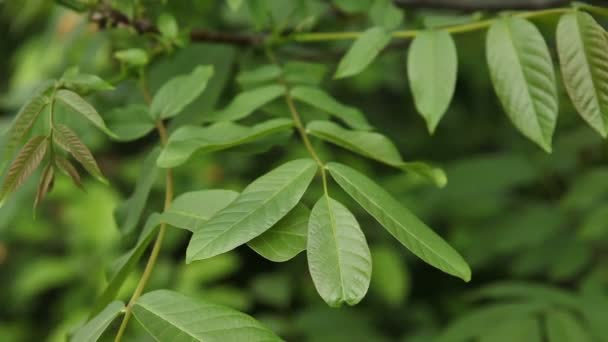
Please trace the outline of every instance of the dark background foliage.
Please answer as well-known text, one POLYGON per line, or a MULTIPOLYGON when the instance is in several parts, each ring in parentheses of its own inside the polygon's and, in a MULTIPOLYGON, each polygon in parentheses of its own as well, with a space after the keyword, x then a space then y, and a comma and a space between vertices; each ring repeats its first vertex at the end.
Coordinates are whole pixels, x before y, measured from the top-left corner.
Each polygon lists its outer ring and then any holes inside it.
MULTIPOLYGON (((459 74, 454 101, 432 137, 423 120, 416 112, 406 78, 407 41, 394 42, 361 75, 343 80, 331 80, 331 74, 349 43, 286 44, 275 52, 282 61, 305 60, 327 66, 323 87, 340 100, 360 108, 374 127, 394 140, 406 160, 428 160, 444 168, 450 182, 440 190, 410 174, 396 171, 332 146, 314 143, 323 156, 364 169, 451 243, 470 264, 474 274, 470 284, 453 278, 417 260, 344 194, 335 194, 355 212, 367 237, 375 260, 369 295, 358 306, 329 309, 316 294, 308 273, 304 253, 288 263, 269 263, 247 247, 186 266, 183 255, 190 235, 183 230, 171 230, 148 288, 172 288, 189 295, 224 304, 252 314, 289 341, 430 341, 464 317, 480 315, 461 331, 480 331, 500 320, 519 322, 505 332, 514 342, 529 318, 543 327, 550 312, 563 311, 573 314, 589 335, 607 338, 608 300, 608 151, 602 138, 580 120, 560 84, 560 111, 552 154, 547 154, 519 134, 502 110, 491 85, 484 52, 485 31, 454 36, 458 48, 459 74), (526 305, 542 303, 539 310, 526 310, 526 305), (479 313, 494 308, 501 313, 479 313)), ((84 193, 63 177, 33 218, 31 204, 36 181, 30 181, 0 212, 0 341, 60 341, 85 319, 94 300, 104 286, 105 272, 137 237, 122 238, 113 217, 113 209, 130 194, 154 134, 130 143, 112 142, 86 124, 74 121, 73 125, 94 152, 111 185, 106 186, 86 177, 84 193)), ((113 81, 118 75, 118 65, 111 52, 127 47, 145 47, 148 38, 119 27, 100 30, 84 16, 49 1, 8 1, 0 4, 0 115, 0 124, 3 128, 37 85, 45 79, 58 77, 71 65, 113 81)), ((193 42, 156 57, 150 67, 149 80, 153 91, 173 75, 188 72, 198 64, 214 64, 217 73, 208 90, 175 122, 196 121, 211 109, 223 107, 239 89, 233 76, 267 61, 263 51, 251 46, 193 42)), ((176 170, 176 194, 196 189, 225 188, 238 190, 276 164, 307 153, 295 135, 281 147, 273 147, 259 154, 239 150, 196 157, 176 170)), ((247 10, 231 11, 223 1, 145 1, 145 18, 155 18, 163 11, 175 15, 181 28, 198 28, 247 36, 259 35, 273 25, 293 26, 308 13, 285 16, 296 2, 276 0, 271 18, 252 20, 247 10)), ((361 1, 313 1, 319 5, 316 31, 360 30, 368 26, 368 16, 356 8, 361 1)), ((417 8, 418 2, 402 1, 406 27, 417 28, 425 24, 469 20, 472 3, 454 1, 451 10, 417 8)), ((142 97, 134 82, 122 82, 116 91, 96 95, 91 98, 101 114, 142 97)), ((555 16, 535 20, 554 54, 555 16)), ((159 178, 145 212, 162 209, 163 188, 159 178)), ((133 273, 120 293, 127 300, 141 272, 133 273)), ((130 2, 115 1, 114 8, 128 14, 130 2)), ((314 187, 304 200, 312 205, 321 189, 314 187)), ((271 116, 283 109, 270 107, 259 115, 271 116)))

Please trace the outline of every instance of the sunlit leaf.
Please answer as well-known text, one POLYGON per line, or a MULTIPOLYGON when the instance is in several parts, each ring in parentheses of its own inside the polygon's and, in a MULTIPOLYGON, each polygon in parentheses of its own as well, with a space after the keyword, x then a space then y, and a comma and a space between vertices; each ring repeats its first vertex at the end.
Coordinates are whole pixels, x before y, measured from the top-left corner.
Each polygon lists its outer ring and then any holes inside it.
POLYGON ((308 86, 297 86, 290 90, 291 96, 297 100, 324 111, 332 115, 341 120, 349 126, 355 129, 364 130, 369 130, 371 127, 362 112, 354 107, 347 106, 339 102, 322 89, 308 86))
POLYGON ((90 174, 103 183, 108 183, 107 179, 104 177, 96 161, 91 152, 74 132, 66 126, 61 124, 53 126, 53 138, 56 143, 71 154, 90 174))
POLYGON ((387 192, 366 176, 345 165, 330 162, 327 167, 335 181, 391 234, 413 253, 429 264, 447 273, 458 277, 466 281, 470 280, 471 270, 462 256, 433 231, 402 205, 387 192))
POLYGON ((309 159, 301 159, 288 162, 260 177, 253 182, 229 205, 221 210, 208 221, 196 230, 187 249, 186 258, 187 262, 211 257, 226 252, 255 238, 270 228, 296 206, 306 190, 317 170, 315 162, 309 159))
POLYGON ((114 135, 106 126, 104 121, 100 115, 91 104, 90 104, 76 93, 72 91, 64 89, 60 89, 55 95, 56 99, 64 104, 73 111, 83 116, 84 117, 109 136, 114 137, 114 135))
POLYGON ((417 111, 425 118, 429 132, 433 133, 437 125, 449 107, 455 90, 457 74, 457 54, 455 44, 450 34, 445 31, 421 31, 412 42, 409 50, 407 64, 409 80, 417 111))
POLYGON ((216 214, 220 210, 225 208, 237 198, 240 193, 230 190, 213 189, 211 190, 205 190, 193 191, 182 194, 175 198, 171 205, 162 215, 162 221, 170 225, 175 227, 189 230, 193 232, 199 230, 201 226, 216 214))
POLYGON ((557 47, 564 84, 569 96, 580 115, 597 131, 605 138, 608 134, 608 38, 603 29, 590 14, 580 11, 564 14, 559 21, 556 35, 557 47))
POLYGON ((237 311, 223 306, 198 301, 173 291, 163 290, 157 290, 143 295, 136 302, 133 308, 133 313, 136 318, 146 330, 150 334, 158 341, 195 341, 216 342, 249 341, 253 342, 282 341, 276 335, 253 318, 237 311))
POLYGON ((115 318, 119 316, 126 306, 122 301, 113 301, 106 306, 102 311, 90 320, 83 326, 76 331, 70 341, 75 342, 94 342, 98 340, 115 318))
POLYGON ((242 119, 248 116, 261 107, 270 102, 276 99, 285 93, 285 87, 280 85, 267 85, 239 93, 230 103, 227 107, 219 111, 212 113, 204 119, 208 121, 229 121, 242 119))
POLYGON ((143 66, 149 63, 149 57, 146 51, 142 49, 136 48, 131 48, 129 49, 121 50, 114 53, 114 57, 120 61, 132 66, 143 66))
POLYGON ((206 87, 208 81, 212 76, 214 71, 212 66, 198 66, 189 74, 177 76, 166 82, 156 93, 150 106, 150 113, 154 119, 164 119, 173 117, 179 114, 184 108, 198 97, 206 87))
POLYGON ((364 235, 355 218, 346 207, 324 194, 317 202, 311 212, 308 229, 307 256, 309 270, 317 291, 327 304, 333 307, 338 307, 345 303, 349 305, 356 305, 367 293, 371 277, 372 267, 371 255, 364 235))
POLYGON ((307 234, 310 211, 305 205, 298 204, 294 209, 268 230, 252 240, 248 242, 248 246, 265 258, 274 262, 283 262, 291 259, 306 249, 307 234))
POLYGON ((179 33, 179 29, 176 20, 174 16, 168 13, 162 13, 157 20, 157 26, 160 32, 163 36, 168 38, 173 39, 177 37, 179 33))
POLYGON ((166 168, 179 166, 185 162, 195 153, 206 153, 221 150, 256 141, 270 135, 291 130, 293 126, 293 121, 286 119, 274 119, 249 127, 230 122, 219 122, 207 127, 193 126, 185 126, 180 128, 170 136, 169 141, 160 155, 157 162, 160 167, 166 168))
POLYGON ((553 65, 547 45, 538 29, 530 22, 522 18, 510 17, 495 21, 490 28, 487 35, 486 46, 487 59, 494 88, 507 114, 516 127, 528 138, 548 152, 551 152, 551 144, 558 113, 557 91, 553 65))
POLYGON ((353 76, 363 71, 391 41, 391 35, 383 28, 379 27, 375 27, 365 31, 355 40, 350 48, 341 60, 339 64, 334 78, 338 79, 353 76))

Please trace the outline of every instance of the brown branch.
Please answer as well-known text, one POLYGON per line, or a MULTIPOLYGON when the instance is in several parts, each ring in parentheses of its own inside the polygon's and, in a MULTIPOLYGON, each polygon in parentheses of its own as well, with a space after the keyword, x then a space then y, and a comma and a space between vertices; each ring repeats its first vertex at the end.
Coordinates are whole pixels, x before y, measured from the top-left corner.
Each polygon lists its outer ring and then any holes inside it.
MULTIPOLYGON (((148 20, 144 19, 139 19, 133 20, 126 15, 112 8, 106 7, 95 9, 90 16, 90 21, 97 23, 101 29, 109 27, 130 27, 140 34, 153 33, 159 33, 158 28, 148 20)), ((209 31, 205 29, 194 29, 189 33, 191 41, 223 43, 235 45, 247 46, 252 45, 261 45, 264 40, 264 35, 248 35, 209 31)))
POLYGON ((561 6, 566 5, 572 1, 567 0, 393 0, 394 4, 400 7, 407 8, 437 9, 463 11, 467 12, 480 11, 522 10, 536 10, 561 6))

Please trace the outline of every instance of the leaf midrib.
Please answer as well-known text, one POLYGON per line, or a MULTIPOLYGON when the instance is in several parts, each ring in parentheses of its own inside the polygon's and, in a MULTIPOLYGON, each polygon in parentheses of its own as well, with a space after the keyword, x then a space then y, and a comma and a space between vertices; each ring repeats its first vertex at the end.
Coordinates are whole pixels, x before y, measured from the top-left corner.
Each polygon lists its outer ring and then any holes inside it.
POLYGON ((325 192, 324 197, 326 201, 329 219, 330 219, 330 225, 332 233, 334 243, 336 250, 336 255, 338 266, 338 272, 340 284, 341 300, 346 301, 345 285, 341 259, 340 255, 340 251, 338 243, 337 231, 337 227, 335 217, 332 208, 330 198, 327 192, 325 192))

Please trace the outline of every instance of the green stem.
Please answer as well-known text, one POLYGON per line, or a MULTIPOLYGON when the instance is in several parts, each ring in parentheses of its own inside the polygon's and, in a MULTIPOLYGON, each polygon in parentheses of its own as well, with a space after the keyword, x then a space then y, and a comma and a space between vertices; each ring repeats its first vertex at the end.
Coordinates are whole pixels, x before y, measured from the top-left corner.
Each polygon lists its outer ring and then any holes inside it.
MULTIPOLYGON (((310 42, 330 41, 343 40, 353 40, 358 38, 364 32, 356 32, 333 32, 311 33, 303 33, 295 34, 283 41, 310 42)), ((493 24, 498 18, 479 21, 451 26, 443 27, 441 29, 454 34, 471 32, 487 28, 493 24)), ((564 13, 574 10, 572 8, 554 8, 545 10, 522 12, 512 15, 515 17, 524 18, 532 18, 564 13)), ((393 38, 406 39, 413 38, 421 32, 421 30, 403 30, 399 31, 395 31, 391 33, 393 38)), ((598 14, 608 15, 608 10, 592 6, 587 5, 579 7, 598 14)))

